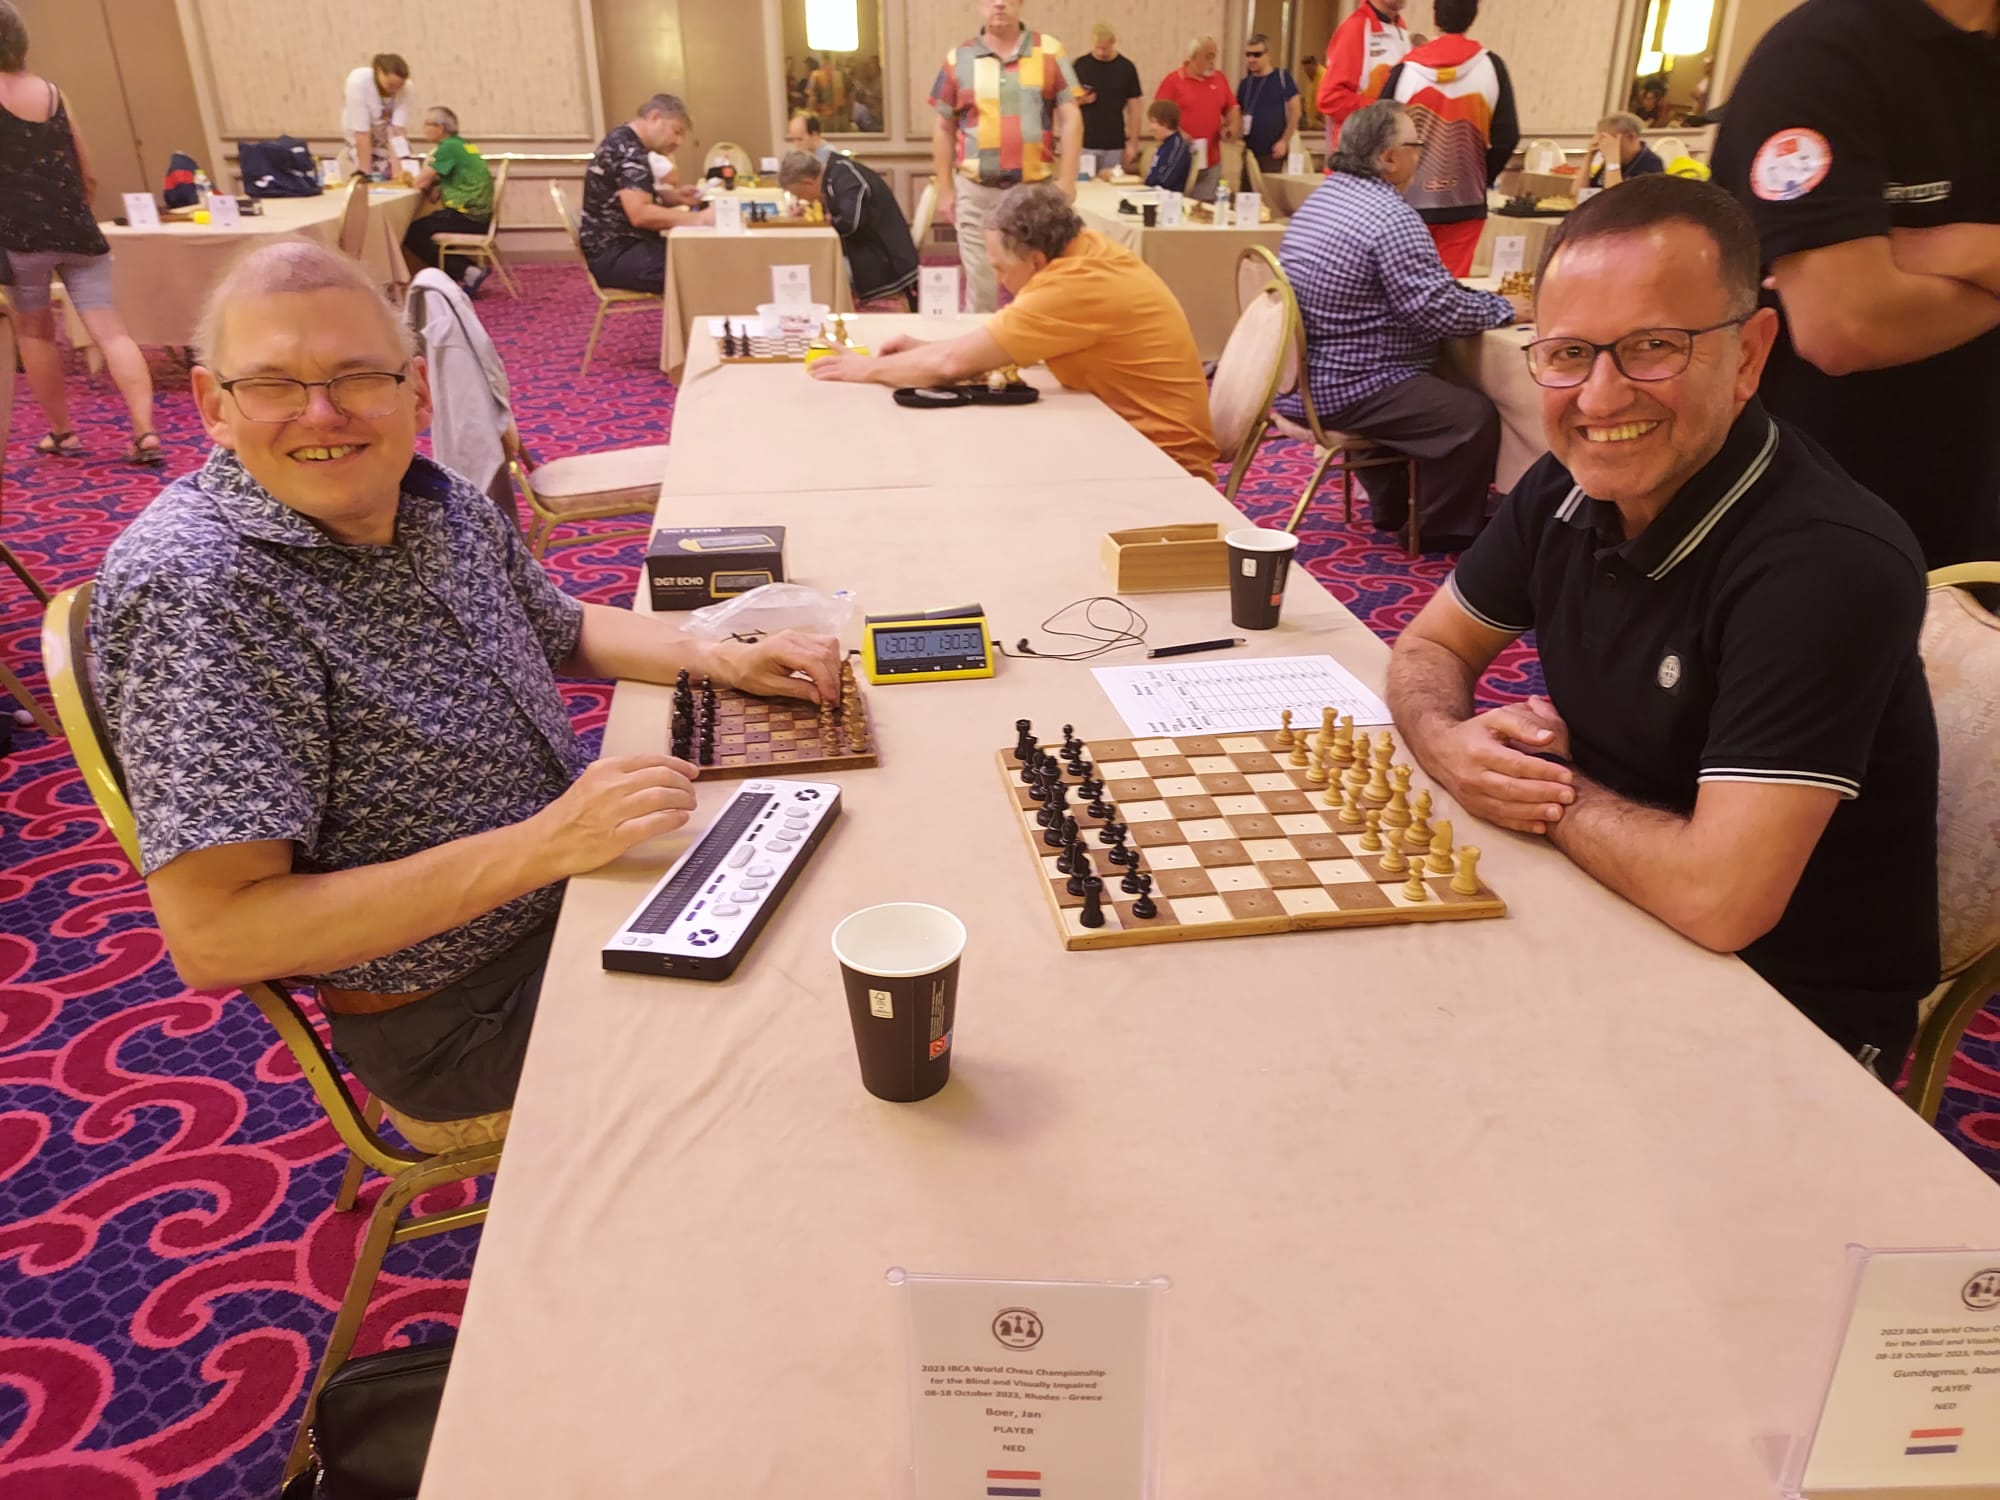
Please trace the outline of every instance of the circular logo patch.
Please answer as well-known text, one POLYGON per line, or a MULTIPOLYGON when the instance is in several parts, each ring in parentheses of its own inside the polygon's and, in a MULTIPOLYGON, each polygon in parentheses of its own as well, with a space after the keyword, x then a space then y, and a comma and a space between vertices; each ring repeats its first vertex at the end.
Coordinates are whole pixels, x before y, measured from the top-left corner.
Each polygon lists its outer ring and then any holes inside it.
POLYGON ((1041 1341, 1043 1329, 1039 1316, 1031 1310, 1023 1308, 1008 1308, 1002 1310, 993 1321, 992 1330, 997 1340, 1010 1349, 1025 1350, 1033 1347, 1041 1341))
POLYGON ((1793 201, 1810 193, 1826 178, 1832 163, 1831 147, 1822 133, 1806 128, 1791 128, 1778 132, 1767 139, 1755 154, 1749 173, 1750 187, 1758 198, 1768 201, 1793 201))
POLYGON ((1962 1290, 1962 1300, 1969 1309, 1976 1311, 1986 1311, 2000 1305, 2000 1268, 1991 1268, 1980 1272, 1971 1278, 1962 1290))
POLYGON ((1680 658, 1675 654, 1669 654, 1661 660, 1657 669, 1656 680, 1661 689, 1672 690, 1681 679, 1682 667, 1680 658))

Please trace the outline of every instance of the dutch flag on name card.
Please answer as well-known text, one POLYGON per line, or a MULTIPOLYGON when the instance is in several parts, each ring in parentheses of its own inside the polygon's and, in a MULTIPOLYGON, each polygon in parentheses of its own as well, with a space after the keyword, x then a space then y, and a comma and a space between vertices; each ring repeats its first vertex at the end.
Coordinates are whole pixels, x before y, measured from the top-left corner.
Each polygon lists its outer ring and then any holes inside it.
POLYGON ((1041 1485, 1042 1475, 1040 1471, 987 1470, 985 1494, 989 1497, 1028 1497, 1033 1500, 1044 1495, 1041 1485))
POLYGON ((1962 1427, 1914 1429, 1909 1433, 1909 1444, 1905 1449, 1905 1456, 1944 1454, 1951 1454, 1959 1451, 1959 1441, 1965 1433, 1962 1427))

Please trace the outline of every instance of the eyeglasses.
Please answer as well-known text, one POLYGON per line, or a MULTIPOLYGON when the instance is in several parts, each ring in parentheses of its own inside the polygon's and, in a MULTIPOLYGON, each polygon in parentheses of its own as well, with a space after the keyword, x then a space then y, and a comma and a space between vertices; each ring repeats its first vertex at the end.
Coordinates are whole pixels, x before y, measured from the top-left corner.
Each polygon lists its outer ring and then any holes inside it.
POLYGON ((1753 314, 1745 314, 1702 328, 1651 328, 1634 331, 1613 342, 1601 344, 1579 339, 1555 338, 1536 340, 1525 347, 1532 380, 1546 388, 1570 388, 1586 383, 1600 354, 1609 353, 1619 373, 1636 382, 1656 382, 1671 379, 1685 371, 1691 361, 1695 340, 1701 335, 1744 324, 1753 314))
POLYGON ((282 377, 260 376, 218 381, 219 386, 233 397, 242 413, 248 420, 274 423, 294 420, 306 413, 310 403, 310 391, 316 387, 324 388, 333 407, 344 416, 365 419, 385 417, 395 410, 406 375, 406 370, 395 372, 360 371, 321 381, 303 381, 282 377))

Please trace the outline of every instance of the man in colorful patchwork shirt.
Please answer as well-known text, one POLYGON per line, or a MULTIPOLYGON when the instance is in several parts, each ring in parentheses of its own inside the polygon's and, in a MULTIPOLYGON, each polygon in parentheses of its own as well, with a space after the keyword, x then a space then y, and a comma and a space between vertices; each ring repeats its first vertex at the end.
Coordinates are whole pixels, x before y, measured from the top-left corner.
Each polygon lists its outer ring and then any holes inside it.
POLYGON ((1021 27, 1022 0, 979 0, 984 24, 978 36, 949 52, 934 84, 931 102, 937 113, 933 141, 937 217, 953 220, 973 313, 992 313, 998 306, 998 287, 984 237, 986 218, 1009 187, 1053 179, 1066 197, 1073 199, 1081 149, 1080 86, 1060 40, 1021 27))

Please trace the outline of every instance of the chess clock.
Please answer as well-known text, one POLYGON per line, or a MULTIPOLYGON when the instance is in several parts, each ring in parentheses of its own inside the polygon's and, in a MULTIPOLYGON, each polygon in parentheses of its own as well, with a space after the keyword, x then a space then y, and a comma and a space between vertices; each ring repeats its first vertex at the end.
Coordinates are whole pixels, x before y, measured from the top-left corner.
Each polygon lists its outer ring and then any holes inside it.
POLYGON ((770 570, 717 570, 709 579, 709 591, 712 598, 718 600, 729 599, 777 580, 770 570))
POLYGON ((995 653, 983 609, 977 604, 925 613, 871 616, 863 624, 862 669, 870 682, 879 685, 908 682, 945 681, 993 677, 995 653))

